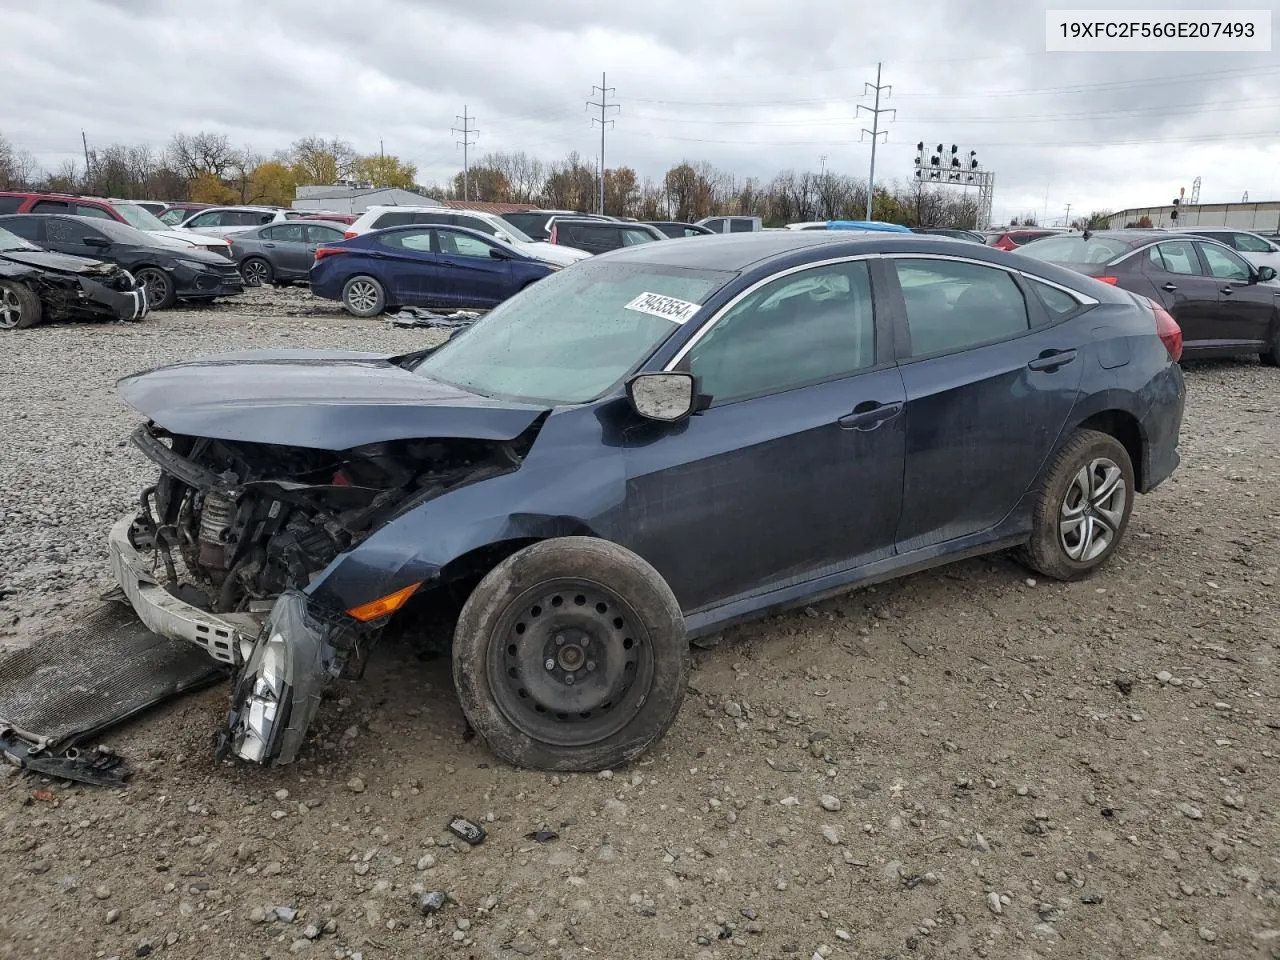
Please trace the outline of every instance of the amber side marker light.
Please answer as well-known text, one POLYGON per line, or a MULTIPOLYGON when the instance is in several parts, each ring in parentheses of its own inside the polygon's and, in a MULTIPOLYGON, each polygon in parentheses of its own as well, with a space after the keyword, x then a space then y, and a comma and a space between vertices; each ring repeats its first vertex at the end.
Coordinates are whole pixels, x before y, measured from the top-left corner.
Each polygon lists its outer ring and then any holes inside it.
POLYGON ((369 622, 394 613, 405 604, 421 585, 421 582, 417 582, 378 599, 349 609, 347 613, 355 619, 361 622, 369 622))

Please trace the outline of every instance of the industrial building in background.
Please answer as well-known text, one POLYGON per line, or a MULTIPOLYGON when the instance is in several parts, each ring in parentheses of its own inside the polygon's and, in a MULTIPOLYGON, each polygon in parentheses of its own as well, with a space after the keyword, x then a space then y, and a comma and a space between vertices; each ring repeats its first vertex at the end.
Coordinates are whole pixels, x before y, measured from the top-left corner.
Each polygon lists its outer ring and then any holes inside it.
POLYGON ((1119 229, 1138 224, 1146 217, 1151 226, 1183 230, 1201 226, 1226 226, 1254 232, 1267 233, 1280 232, 1280 200, 1269 201, 1201 204, 1193 202, 1199 191, 1193 188, 1191 202, 1186 202, 1180 197, 1167 204, 1121 210, 1110 215, 1107 222, 1108 229, 1119 229))

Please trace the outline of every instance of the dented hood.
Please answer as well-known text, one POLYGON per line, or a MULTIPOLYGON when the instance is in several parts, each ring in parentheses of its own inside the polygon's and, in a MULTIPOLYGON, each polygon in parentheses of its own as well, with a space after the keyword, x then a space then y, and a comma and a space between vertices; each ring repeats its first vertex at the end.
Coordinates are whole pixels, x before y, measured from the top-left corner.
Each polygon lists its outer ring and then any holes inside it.
POLYGON ((524 432, 547 408, 487 398, 426 378, 391 362, 390 355, 344 351, 279 350, 232 353, 175 364, 128 376, 118 382, 119 393, 130 406, 173 434, 341 451, 369 443, 410 438, 464 438, 482 440, 512 440, 524 432))
POLYGON ((113 264, 92 259, 35 249, 9 249, 0 252, 0 259, 27 266, 67 273, 85 275, 104 275, 112 273, 118 268, 113 264))

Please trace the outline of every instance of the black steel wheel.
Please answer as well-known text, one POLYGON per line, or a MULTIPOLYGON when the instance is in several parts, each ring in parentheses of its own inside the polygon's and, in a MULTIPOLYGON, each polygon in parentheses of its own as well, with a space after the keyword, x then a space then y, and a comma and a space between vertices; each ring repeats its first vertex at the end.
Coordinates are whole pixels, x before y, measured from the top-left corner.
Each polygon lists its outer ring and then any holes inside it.
POLYGON ((620 765, 643 752, 664 733, 677 714, 687 683, 689 650, 678 605, 664 581, 646 562, 615 544, 589 538, 572 537, 546 541, 522 550, 493 570, 472 593, 459 620, 454 642, 454 675, 463 709, 472 725, 496 754, 517 765, 549 770, 596 770, 620 765))

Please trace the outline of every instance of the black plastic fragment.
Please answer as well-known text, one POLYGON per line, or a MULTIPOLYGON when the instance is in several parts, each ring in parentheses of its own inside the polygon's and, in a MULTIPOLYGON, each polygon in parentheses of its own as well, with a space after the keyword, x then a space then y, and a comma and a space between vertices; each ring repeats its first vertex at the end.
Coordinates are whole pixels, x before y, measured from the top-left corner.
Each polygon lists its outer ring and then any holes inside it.
POLYGON ((477 845, 485 839, 486 835, 485 831, 477 824, 460 815, 454 815, 450 820, 447 826, 448 830, 471 845, 477 845))

